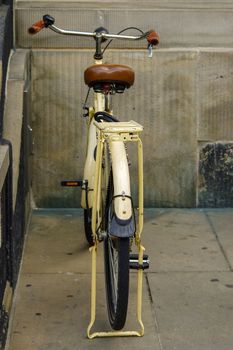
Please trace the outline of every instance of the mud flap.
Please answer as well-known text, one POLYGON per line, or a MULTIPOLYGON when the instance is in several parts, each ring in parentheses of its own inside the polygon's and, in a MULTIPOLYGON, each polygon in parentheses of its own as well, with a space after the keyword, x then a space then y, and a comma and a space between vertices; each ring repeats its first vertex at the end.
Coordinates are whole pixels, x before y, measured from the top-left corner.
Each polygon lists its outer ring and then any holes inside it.
POLYGON ((109 222, 108 227, 108 233, 112 236, 118 237, 120 238, 133 237, 135 233, 136 228, 135 227, 135 221, 133 216, 132 216, 127 220, 122 220, 120 219, 114 214, 109 222))

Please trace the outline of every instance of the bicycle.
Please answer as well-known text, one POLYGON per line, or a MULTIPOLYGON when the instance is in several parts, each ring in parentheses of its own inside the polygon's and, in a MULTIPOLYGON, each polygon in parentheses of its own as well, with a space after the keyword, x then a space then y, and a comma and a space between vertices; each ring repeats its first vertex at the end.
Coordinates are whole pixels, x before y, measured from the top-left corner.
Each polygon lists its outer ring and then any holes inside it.
POLYGON ((92 257, 91 313, 91 319, 87 331, 88 338, 92 338, 104 336, 143 336, 144 330, 141 314, 142 304, 142 271, 150 266, 148 256, 144 254, 144 248, 141 243, 141 234, 143 226, 143 163, 142 142, 140 137, 143 127, 134 121, 124 122, 119 121, 113 114, 111 106, 111 96, 117 93, 122 93, 134 84, 134 72, 132 68, 122 65, 105 64, 102 62, 104 52, 113 39, 130 40, 137 40, 146 39, 148 43, 149 56, 152 56, 152 48, 159 43, 159 35, 153 30, 144 33, 140 29, 132 27, 123 30, 117 34, 109 34, 105 28, 98 28, 94 33, 62 29, 54 25, 55 19, 49 15, 44 15, 43 19, 33 25, 29 29, 29 34, 35 34, 44 28, 48 28, 59 34, 81 36, 94 38, 96 42, 96 48, 94 56, 95 64, 84 71, 84 81, 88 87, 87 100, 91 87, 94 91, 94 106, 88 108, 85 101, 84 107, 85 115, 88 119, 88 136, 86 157, 83 180, 68 180, 62 181, 62 186, 81 186, 82 190, 81 201, 81 206, 84 210, 84 228, 87 241, 91 247, 92 257), (104 244, 105 281, 109 319, 113 332, 91 332, 96 316, 96 261, 98 244, 103 241, 104 244), (122 331, 126 321, 129 291, 129 268, 138 270, 137 303, 137 316, 141 331, 122 331), (138 145, 138 207, 136 215, 131 193, 129 163, 126 144, 130 142, 138 145), (127 29, 134 29, 140 32, 140 36, 122 35, 127 29), (131 249, 134 242, 138 250, 138 254, 132 254, 131 249), (101 45, 110 39, 103 50, 101 45))

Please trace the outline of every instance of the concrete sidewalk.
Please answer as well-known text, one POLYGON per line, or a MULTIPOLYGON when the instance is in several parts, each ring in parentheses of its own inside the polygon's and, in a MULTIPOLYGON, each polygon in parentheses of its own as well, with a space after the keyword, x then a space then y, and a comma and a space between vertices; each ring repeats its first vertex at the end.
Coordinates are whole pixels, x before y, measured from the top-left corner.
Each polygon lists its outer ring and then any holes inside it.
MULTIPOLYGON (((146 209, 145 214, 145 222, 143 234, 143 242, 150 257, 151 267, 144 275, 143 316, 145 327, 145 336, 141 338, 111 338, 88 340, 86 336, 86 328, 89 322, 90 309, 90 257, 84 237, 82 218, 82 211, 66 210, 34 211, 27 239, 21 273, 15 297, 8 340, 7 350, 67 350, 106 349, 169 350, 233 350, 233 209, 210 210, 166 209, 146 209)), ((98 304, 96 328, 103 330, 109 329, 107 318, 103 277, 103 260, 100 253, 98 268, 98 304)), ((135 300, 136 274, 132 271, 129 313, 126 328, 135 328, 135 300)))

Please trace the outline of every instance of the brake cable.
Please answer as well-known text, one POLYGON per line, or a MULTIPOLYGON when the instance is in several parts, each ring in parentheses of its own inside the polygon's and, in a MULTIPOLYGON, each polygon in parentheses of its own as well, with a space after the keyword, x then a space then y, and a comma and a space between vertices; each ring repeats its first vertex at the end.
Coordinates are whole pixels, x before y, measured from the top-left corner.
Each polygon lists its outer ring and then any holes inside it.
MULTIPOLYGON (((139 31, 143 36, 144 32, 140 29, 136 27, 128 27, 124 29, 117 33, 117 35, 119 35, 128 30, 133 30, 131 29, 139 31)), ((114 39, 111 39, 107 44, 103 50, 102 54, 103 53, 104 55, 104 53, 114 39)))

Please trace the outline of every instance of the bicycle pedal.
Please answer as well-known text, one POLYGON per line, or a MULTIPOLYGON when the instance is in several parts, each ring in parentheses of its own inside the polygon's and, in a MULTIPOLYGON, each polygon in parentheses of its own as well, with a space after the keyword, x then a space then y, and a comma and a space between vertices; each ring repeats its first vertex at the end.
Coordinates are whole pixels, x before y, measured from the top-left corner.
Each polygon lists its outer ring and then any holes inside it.
POLYGON ((86 186, 87 182, 88 181, 83 180, 85 181, 81 180, 64 180, 62 181, 61 182, 61 186, 66 187, 81 187, 86 186))
POLYGON ((141 264, 139 264, 138 258, 138 254, 136 254, 130 253, 129 260, 129 265, 130 269, 138 270, 140 269, 144 270, 149 268, 150 261, 149 260, 149 256, 145 254, 143 254, 143 263, 141 264))

